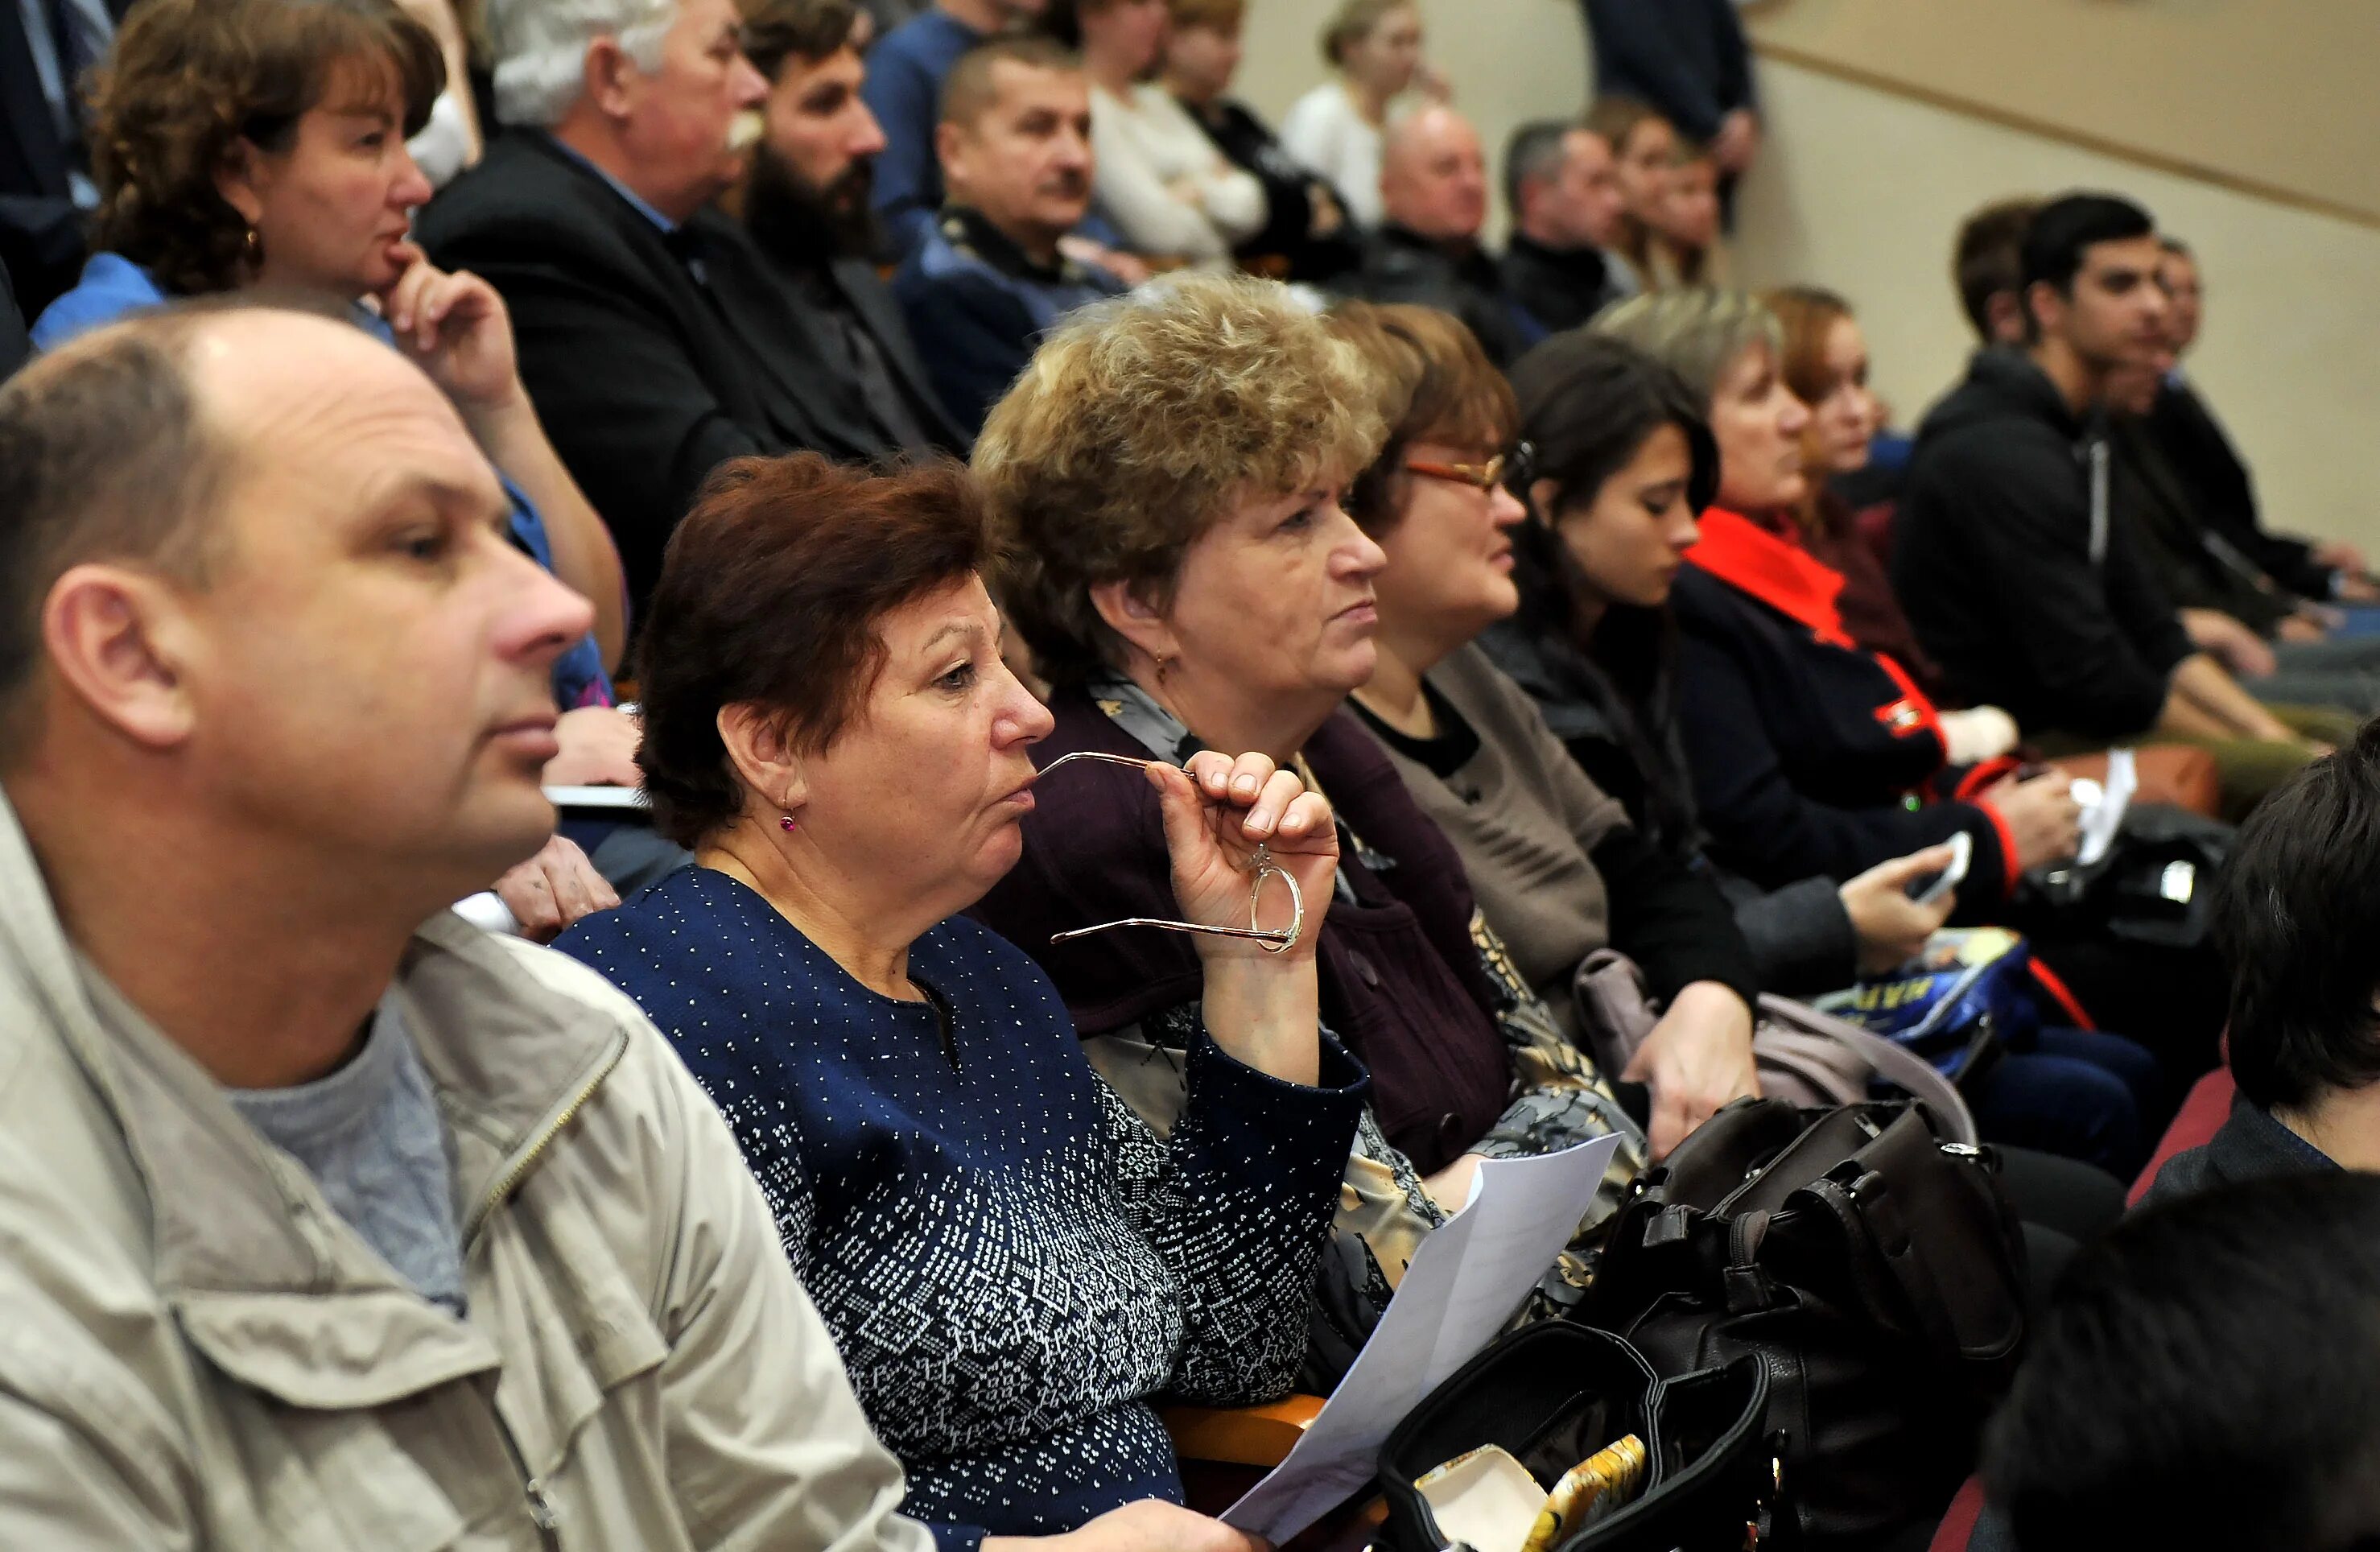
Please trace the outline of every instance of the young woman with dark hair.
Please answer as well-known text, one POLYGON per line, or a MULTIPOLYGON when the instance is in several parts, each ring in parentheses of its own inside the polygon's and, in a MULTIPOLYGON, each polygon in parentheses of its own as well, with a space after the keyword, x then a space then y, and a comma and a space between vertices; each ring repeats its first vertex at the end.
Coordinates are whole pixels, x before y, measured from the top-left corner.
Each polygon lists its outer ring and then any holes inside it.
MULTIPOLYGON (((1922 763, 1888 723, 1866 733, 1827 709, 1869 693, 1915 697, 1846 640, 1803 673, 1790 648, 1780 648, 1747 709, 1733 696, 1727 738, 1713 734, 1698 697, 1722 673, 1708 660, 1727 655, 1694 612, 1731 609, 1727 584, 1688 562, 1731 515, 1709 504, 1728 491, 1728 449, 1679 375, 1619 341, 1584 333, 1557 338, 1525 358, 1514 373, 1525 436, 1538 457, 1530 496, 1544 522, 1527 530, 1524 612, 1487 636, 1489 651, 1537 701, 1564 746, 1663 843, 1702 866, 1716 866, 1754 947, 1777 969, 1778 989, 1826 990, 1898 964, 1903 887, 1921 867, 1896 867, 1894 858, 1968 832, 1985 879, 1960 892, 1971 915, 1998 892, 1999 823, 1971 802, 1831 804, 1793 788, 1806 748, 1840 731, 1835 761, 1869 768, 1868 786, 1905 796, 1941 763, 1938 743, 1922 763), (1747 786, 1767 789, 1769 828, 1801 828, 1803 850, 1832 859, 1799 869, 1748 843, 1741 806, 1707 831, 1702 805, 1712 793, 1737 804, 1747 786)), ((2035 1047, 2008 1054, 1973 1097, 1979 1119, 1996 1138, 2084 1159, 2120 1175, 2138 1166, 2160 1097, 2155 1061, 2131 1041, 2090 1030, 2051 1029, 2035 1047)), ((1803 575, 1782 562, 1762 573, 1785 588, 1803 575)), ((1779 437, 1770 463, 1782 469, 1793 444, 1779 437)))

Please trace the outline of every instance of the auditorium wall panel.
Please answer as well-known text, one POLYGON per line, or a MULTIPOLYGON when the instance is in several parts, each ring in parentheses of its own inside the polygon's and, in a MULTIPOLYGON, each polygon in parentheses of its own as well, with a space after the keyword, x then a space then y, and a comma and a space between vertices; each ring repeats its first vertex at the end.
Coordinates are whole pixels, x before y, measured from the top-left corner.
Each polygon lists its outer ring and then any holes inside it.
MULTIPOLYGON (((1742 195, 1735 273, 1751 285, 1805 279, 1843 291, 1861 310, 1876 354, 1878 384, 1904 420, 1912 420, 1958 374, 1969 343, 1947 273, 1951 233, 1963 212, 1997 195, 2087 186, 2129 191, 2200 250, 2208 274, 2208 330, 2191 365, 2256 468, 2271 513, 2282 524, 2349 537, 2380 552, 2380 479, 2365 460, 2380 422, 2380 229, 2170 171, 1822 70, 1766 57, 1759 63, 1772 140, 1742 195)), ((1575 112, 1585 93, 1586 56, 1576 6, 1560 0, 1424 0, 1433 57, 1454 83, 1457 103, 1479 122, 1493 160, 1512 127, 1528 118, 1575 112)), ((1274 121, 1322 69, 1314 42, 1329 0, 1255 0, 1248 25, 1243 94, 1274 121)), ((2292 85, 2242 74, 2235 90, 2268 95, 2274 115, 2292 112, 2292 85)))

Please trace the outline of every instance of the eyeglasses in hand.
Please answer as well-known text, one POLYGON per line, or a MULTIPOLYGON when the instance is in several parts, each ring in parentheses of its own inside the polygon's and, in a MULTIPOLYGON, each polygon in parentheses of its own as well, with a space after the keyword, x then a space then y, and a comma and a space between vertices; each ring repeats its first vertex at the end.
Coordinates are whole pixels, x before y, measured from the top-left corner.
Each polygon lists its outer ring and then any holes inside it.
MULTIPOLYGON (((1054 934, 1050 941, 1055 945, 1118 928, 1147 928, 1255 940, 1267 952, 1281 953, 1296 945, 1302 934, 1304 913, 1302 891, 1295 878, 1275 864, 1268 843, 1259 843, 1253 854, 1254 874, 1249 900, 1250 926, 1245 928, 1148 917, 1124 918, 1054 934), (1293 917, 1287 928, 1269 929, 1259 927, 1261 900, 1266 882, 1278 878, 1289 890, 1293 917)), ((1077 751, 1062 756, 1041 769, 1044 776, 1073 761, 1102 763, 1145 770, 1150 766, 1168 762, 1130 758, 1096 751, 1077 751)))

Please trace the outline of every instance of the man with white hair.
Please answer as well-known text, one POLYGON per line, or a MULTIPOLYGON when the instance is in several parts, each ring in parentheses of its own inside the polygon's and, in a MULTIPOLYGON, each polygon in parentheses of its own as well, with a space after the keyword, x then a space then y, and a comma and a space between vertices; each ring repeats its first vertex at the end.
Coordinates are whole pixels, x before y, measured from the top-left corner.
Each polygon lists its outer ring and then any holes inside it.
POLYGON ((709 206, 740 179, 760 133, 770 84, 745 55, 735 0, 489 0, 485 18, 494 50, 496 116, 513 131, 420 213, 418 234, 439 263, 480 273, 504 296, 515 324, 522 378, 564 460, 614 534, 633 603, 641 601, 656 578, 666 540, 706 474, 732 456, 812 448, 836 457, 869 457, 886 450, 784 293, 744 230, 709 206))

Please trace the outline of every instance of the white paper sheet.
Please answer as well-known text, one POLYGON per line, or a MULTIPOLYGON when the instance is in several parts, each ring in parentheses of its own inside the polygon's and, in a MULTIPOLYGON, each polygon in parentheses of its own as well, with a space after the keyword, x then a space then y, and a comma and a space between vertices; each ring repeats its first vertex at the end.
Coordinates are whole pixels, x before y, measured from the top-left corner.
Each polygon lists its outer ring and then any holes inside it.
POLYGON ((1611 1136, 1547 1156, 1483 1161, 1474 1199, 1459 1215, 1423 1240, 1387 1310, 1345 1377, 1282 1463, 1220 1517, 1225 1522, 1280 1545, 1364 1488, 1375 1473, 1379 1447, 1415 1404, 1482 1349, 1512 1317, 1589 1209, 1620 1139, 1611 1136))
POLYGON ((640 808, 648 806, 648 801, 641 788, 617 785, 549 785, 542 790, 548 800, 558 807, 572 808, 640 808))
POLYGON ((2084 809, 2079 818, 2079 843, 2076 860, 2081 867, 2092 867, 2105 855, 2112 844, 2139 784, 2134 752, 2125 747, 2110 751, 2107 776, 2099 801, 2084 809))

